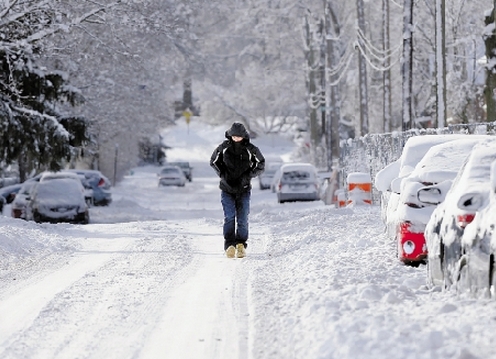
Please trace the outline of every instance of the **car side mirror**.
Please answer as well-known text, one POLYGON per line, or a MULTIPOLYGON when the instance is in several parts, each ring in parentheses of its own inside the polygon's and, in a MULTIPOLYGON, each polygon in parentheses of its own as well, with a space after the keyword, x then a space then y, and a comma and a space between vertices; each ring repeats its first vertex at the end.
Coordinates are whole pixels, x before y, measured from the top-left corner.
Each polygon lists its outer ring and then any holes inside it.
POLYGON ((467 193, 463 195, 462 195, 458 201, 457 205, 458 207, 459 208, 464 210, 475 211, 479 210, 482 206, 484 201, 483 197, 481 193, 467 193))
POLYGON ((417 197, 420 202, 433 205, 437 205, 442 202, 443 198, 442 194, 440 189, 436 187, 422 187, 424 188, 420 188, 417 192, 417 197))
POLYGON ((397 177, 391 183, 390 187, 392 192, 395 193, 400 194, 401 190, 401 183, 403 178, 397 177))

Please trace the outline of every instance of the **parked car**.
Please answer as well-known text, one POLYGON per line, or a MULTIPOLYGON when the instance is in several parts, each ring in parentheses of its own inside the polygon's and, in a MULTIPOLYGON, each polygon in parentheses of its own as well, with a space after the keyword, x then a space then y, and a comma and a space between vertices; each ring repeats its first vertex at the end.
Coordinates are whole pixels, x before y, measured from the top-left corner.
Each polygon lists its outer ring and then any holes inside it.
POLYGON ((111 188, 112 186, 110 180, 99 171, 97 170, 69 169, 63 171, 70 172, 77 174, 82 179, 82 183, 85 188, 92 196, 91 200, 91 204, 97 206, 104 206, 109 205, 112 201, 112 195, 111 188))
POLYGON ((418 199, 425 203, 439 204, 433 212, 424 232, 428 251, 428 281, 433 285, 441 285, 448 287, 457 282, 460 265, 463 265, 461 239, 467 225, 473 220, 477 211, 488 203, 490 188, 490 165, 496 158, 496 141, 486 141, 475 146, 470 153, 458 173, 445 197, 444 202, 439 199, 443 197, 442 189, 434 186, 418 190, 418 199))
POLYGON ((18 169, 14 169, 9 166, 9 168, 7 169, 0 169, 0 187, 4 187, 19 184, 20 181, 19 174, 17 170, 18 169))
POLYGON ((38 176, 34 178, 42 182, 43 182, 55 179, 68 178, 73 179, 79 182, 83 185, 85 199, 89 206, 93 201, 93 188, 88 188, 84 185, 86 181, 84 176, 76 174, 76 173, 64 170, 55 172, 47 171, 41 173, 38 179, 38 176))
POLYGON ((34 184, 27 199, 26 214, 26 219, 38 222, 49 222, 54 223, 65 222, 86 224, 89 223, 89 212, 87 203, 84 196, 85 191, 80 181, 76 181, 71 178, 54 178, 49 180, 37 182, 34 184))
POLYGON ((277 186, 278 186, 281 175, 281 166, 275 173, 272 179, 270 187, 272 193, 276 193, 277 191, 277 186))
MULTIPOLYGON (((435 185, 442 189, 442 193, 446 193, 449 189, 453 180, 456 176, 465 159, 475 145, 481 142, 482 138, 492 139, 496 138, 491 136, 466 136, 462 139, 450 141, 431 147, 415 167, 413 171, 401 181, 401 187, 395 219, 397 223, 388 225, 396 225, 396 237, 399 260, 408 265, 417 266, 425 261, 427 257, 427 248, 424 235, 425 227, 436 205, 429 203, 424 203, 418 199, 417 192, 420 188, 435 185)), ((439 201, 445 199, 440 197, 439 201)))
POLYGON ((397 214, 397 208, 399 201, 401 190, 401 181, 405 178, 413 171, 415 167, 429 149, 433 146, 453 140, 467 138, 468 135, 450 134, 444 135, 427 135, 411 137, 405 143, 400 157, 395 161, 386 166, 376 174, 374 185, 381 193, 382 198, 381 203, 381 217, 385 224, 386 230, 386 234, 390 239, 395 240, 397 233, 397 228, 399 221, 397 214))
POLYGON ((284 164, 280 169, 280 176, 276 188, 277 198, 279 203, 282 203, 290 201, 314 201, 320 199, 320 181, 317 170, 312 164, 306 163, 291 163, 289 164, 284 164))
POLYGON ((12 203, 12 202, 22 186, 22 184, 17 183, 0 188, 0 213, 2 213, 4 205, 12 203))
POLYGON ((282 166, 282 162, 273 162, 271 163, 266 163, 265 169, 263 173, 258 176, 259 183, 259 187, 261 190, 270 189, 274 176, 279 168, 282 166))
POLYGON ((186 178, 183 172, 180 167, 176 166, 172 166, 168 165, 161 169, 160 173, 158 174, 159 178, 158 186, 178 186, 182 187, 185 186, 186 178))
POLYGON ((29 180, 24 182, 15 197, 12 203, 11 208, 11 217, 16 218, 26 219, 26 210, 28 199, 30 195, 31 188, 38 182, 29 180))
MULTIPOLYGON (((495 290, 496 286, 496 236, 494 232, 496 225, 496 220, 494 214, 496 211, 496 160, 491 163, 489 202, 485 205, 487 201, 483 198, 484 194, 476 192, 469 194, 472 207, 477 208, 473 221, 467 225, 461 239, 461 257, 458 263, 458 280, 456 284, 457 291, 462 292, 470 292, 474 295, 479 296, 492 297, 496 296, 495 290)), ((466 201, 466 196, 461 200, 466 201)))
POLYGON ((192 172, 193 168, 191 167, 189 162, 183 161, 178 161, 176 162, 167 162, 166 165, 169 166, 177 166, 183 171, 184 175, 189 182, 193 181, 192 180, 192 172))

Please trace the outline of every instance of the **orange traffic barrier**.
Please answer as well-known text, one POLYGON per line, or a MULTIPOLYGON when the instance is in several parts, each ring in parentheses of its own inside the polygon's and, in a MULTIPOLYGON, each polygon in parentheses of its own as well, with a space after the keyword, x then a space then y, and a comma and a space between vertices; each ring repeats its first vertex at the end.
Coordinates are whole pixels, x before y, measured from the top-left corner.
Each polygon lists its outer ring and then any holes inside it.
POLYGON ((348 188, 348 199, 347 203, 349 204, 353 203, 358 205, 365 204, 372 204, 372 183, 371 178, 369 173, 359 172, 349 173, 347 178, 348 188))
POLYGON ((338 208, 345 207, 346 205, 346 194, 344 189, 337 189, 335 192, 336 204, 338 208))

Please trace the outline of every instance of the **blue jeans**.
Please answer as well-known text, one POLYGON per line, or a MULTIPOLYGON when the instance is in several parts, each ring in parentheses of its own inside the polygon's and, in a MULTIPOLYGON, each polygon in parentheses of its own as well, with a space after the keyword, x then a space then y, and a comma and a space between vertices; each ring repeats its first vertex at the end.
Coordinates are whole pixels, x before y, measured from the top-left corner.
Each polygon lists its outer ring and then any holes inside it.
POLYGON ((224 239, 224 249, 227 249, 231 245, 235 246, 236 244, 241 243, 246 247, 247 246, 246 242, 248 238, 248 217, 250 209, 250 203, 251 191, 237 194, 232 194, 221 190, 221 203, 223 207, 224 217, 223 233, 224 239))

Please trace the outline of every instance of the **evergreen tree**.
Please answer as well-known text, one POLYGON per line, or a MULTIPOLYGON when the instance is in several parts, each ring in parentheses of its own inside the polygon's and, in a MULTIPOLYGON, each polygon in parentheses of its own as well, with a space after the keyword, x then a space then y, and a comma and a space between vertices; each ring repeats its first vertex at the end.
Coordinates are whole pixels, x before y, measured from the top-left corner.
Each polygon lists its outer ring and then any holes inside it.
POLYGON ((1 11, 2 19, 0 26, 0 160, 9 163, 19 160, 22 181, 26 166, 33 168, 48 168, 55 171, 60 168, 63 160, 69 160, 74 153, 75 148, 87 140, 86 135, 87 122, 83 118, 65 114, 65 109, 68 104, 73 106, 82 102, 83 98, 77 89, 69 85, 67 75, 61 71, 50 71, 38 64, 43 53, 42 39, 49 33, 56 33, 60 27, 54 26, 56 19, 50 7, 39 7, 20 4, 1 11))

